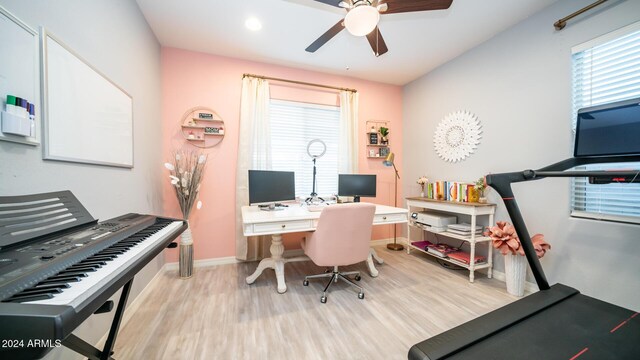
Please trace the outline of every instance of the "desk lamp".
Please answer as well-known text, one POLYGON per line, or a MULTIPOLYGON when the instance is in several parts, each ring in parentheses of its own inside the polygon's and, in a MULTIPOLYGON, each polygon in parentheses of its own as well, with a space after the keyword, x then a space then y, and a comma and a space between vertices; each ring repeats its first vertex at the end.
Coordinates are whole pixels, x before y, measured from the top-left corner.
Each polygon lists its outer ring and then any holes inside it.
MULTIPOLYGON (((394 190, 395 188, 394 197, 394 207, 397 207, 397 181, 400 177, 397 169, 394 162, 395 157, 393 152, 390 152, 387 156, 383 162, 383 165, 388 167, 392 166, 395 172, 394 183, 394 190)), ((404 249, 403 245, 397 243, 397 231, 396 224, 394 224, 394 242, 387 244, 387 248, 391 250, 399 251, 404 249)))

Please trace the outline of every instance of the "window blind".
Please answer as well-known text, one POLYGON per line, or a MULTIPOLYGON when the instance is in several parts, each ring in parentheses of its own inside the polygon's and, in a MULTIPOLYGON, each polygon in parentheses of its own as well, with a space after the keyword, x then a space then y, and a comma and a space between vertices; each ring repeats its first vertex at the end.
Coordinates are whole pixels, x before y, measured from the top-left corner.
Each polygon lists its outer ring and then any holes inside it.
POLYGON ((296 196, 306 198, 312 191, 313 167, 312 159, 307 153, 307 144, 314 139, 320 139, 327 145, 326 153, 321 157, 316 161, 317 172, 316 191, 320 196, 336 194, 338 189, 338 145, 340 109, 336 106, 329 106, 279 100, 271 100, 270 109, 272 160, 272 169, 279 171, 295 171, 296 196))
MULTIPOLYGON (((572 124, 575 132, 577 112, 581 108, 609 103, 632 98, 640 97, 640 29, 639 22, 620 31, 613 39, 610 33, 602 37, 603 41, 593 40, 589 47, 579 46, 579 51, 573 51, 573 103, 572 124)), ((640 184, 618 184, 596 185, 589 184, 587 178, 574 178, 572 182, 571 197, 571 216, 623 222, 640 223, 640 184)), ((640 169, 640 162, 620 164, 592 165, 577 167, 578 170, 640 169)))

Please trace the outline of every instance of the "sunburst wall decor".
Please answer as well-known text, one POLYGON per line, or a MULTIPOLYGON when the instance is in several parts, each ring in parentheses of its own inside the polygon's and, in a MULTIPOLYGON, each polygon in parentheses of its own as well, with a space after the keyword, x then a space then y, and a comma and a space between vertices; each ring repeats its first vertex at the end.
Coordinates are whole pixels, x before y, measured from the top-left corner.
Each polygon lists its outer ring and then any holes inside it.
POLYGON ((475 151, 480 141, 481 135, 481 125, 476 115, 466 111, 458 111, 449 114, 443 118, 436 129, 434 136, 434 146, 437 153, 443 160, 454 163, 463 160, 475 151))

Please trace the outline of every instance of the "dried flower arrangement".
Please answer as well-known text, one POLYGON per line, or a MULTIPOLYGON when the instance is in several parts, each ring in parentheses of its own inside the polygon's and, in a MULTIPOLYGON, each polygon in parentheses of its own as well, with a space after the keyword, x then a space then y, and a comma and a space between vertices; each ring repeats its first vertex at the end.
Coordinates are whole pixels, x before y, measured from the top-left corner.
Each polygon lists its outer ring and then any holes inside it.
MULTIPOLYGON (((492 240, 492 245, 504 255, 511 254, 524 256, 525 254, 521 243, 516 233, 515 227, 507 222, 502 221, 498 221, 495 226, 490 227, 485 233, 485 236, 489 236, 492 240)), ((543 234, 535 234, 531 239, 538 258, 542 258, 551 247, 545 240, 543 234)))
POLYGON ((417 179, 416 183, 420 185, 421 189, 421 192, 424 193, 425 186, 429 181, 427 177, 423 175, 417 179))
MULTIPOLYGON (((173 153, 171 162, 167 162, 163 165, 169 170, 171 183, 174 187, 180 208, 185 219, 188 219, 191 211, 199 193, 202 178, 207 159, 207 155, 194 151, 180 150, 173 153)), ((200 209, 202 205, 202 201, 197 201, 196 209, 200 209)))

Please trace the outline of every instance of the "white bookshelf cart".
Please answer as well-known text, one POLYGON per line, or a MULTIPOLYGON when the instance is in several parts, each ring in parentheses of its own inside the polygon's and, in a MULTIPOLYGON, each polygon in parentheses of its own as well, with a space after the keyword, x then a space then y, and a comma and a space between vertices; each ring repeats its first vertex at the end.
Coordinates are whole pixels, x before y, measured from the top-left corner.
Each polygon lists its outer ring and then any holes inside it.
MULTIPOLYGON (((429 228, 421 225, 411 219, 407 224, 407 255, 413 249, 417 250, 442 260, 459 266, 469 270, 469 281, 474 283, 474 271, 482 269, 487 269, 487 274, 488 278, 492 277, 493 252, 491 248, 490 237, 480 236, 472 232, 471 236, 463 236, 446 231, 435 233, 439 235, 468 242, 470 246, 470 263, 466 264, 449 258, 444 258, 428 252, 426 250, 411 244, 411 229, 414 228, 420 229, 421 238, 424 242, 424 231, 429 231, 429 228), (483 242, 487 244, 488 249, 487 262, 476 264, 474 260, 476 252, 476 245, 483 242)), ((406 198, 408 211, 410 216, 414 212, 425 210, 431 210, 439 212, 448 213, 452 215, 461 214, 470 216, 471 228, 474 229, 478 223, 477 216, 488 216, 488 222, 482 222, 483 226, 493 225, 496 205, 487 203, 473 203, 444 201, 431 199, 420 197, 411 197, 406 198)))

